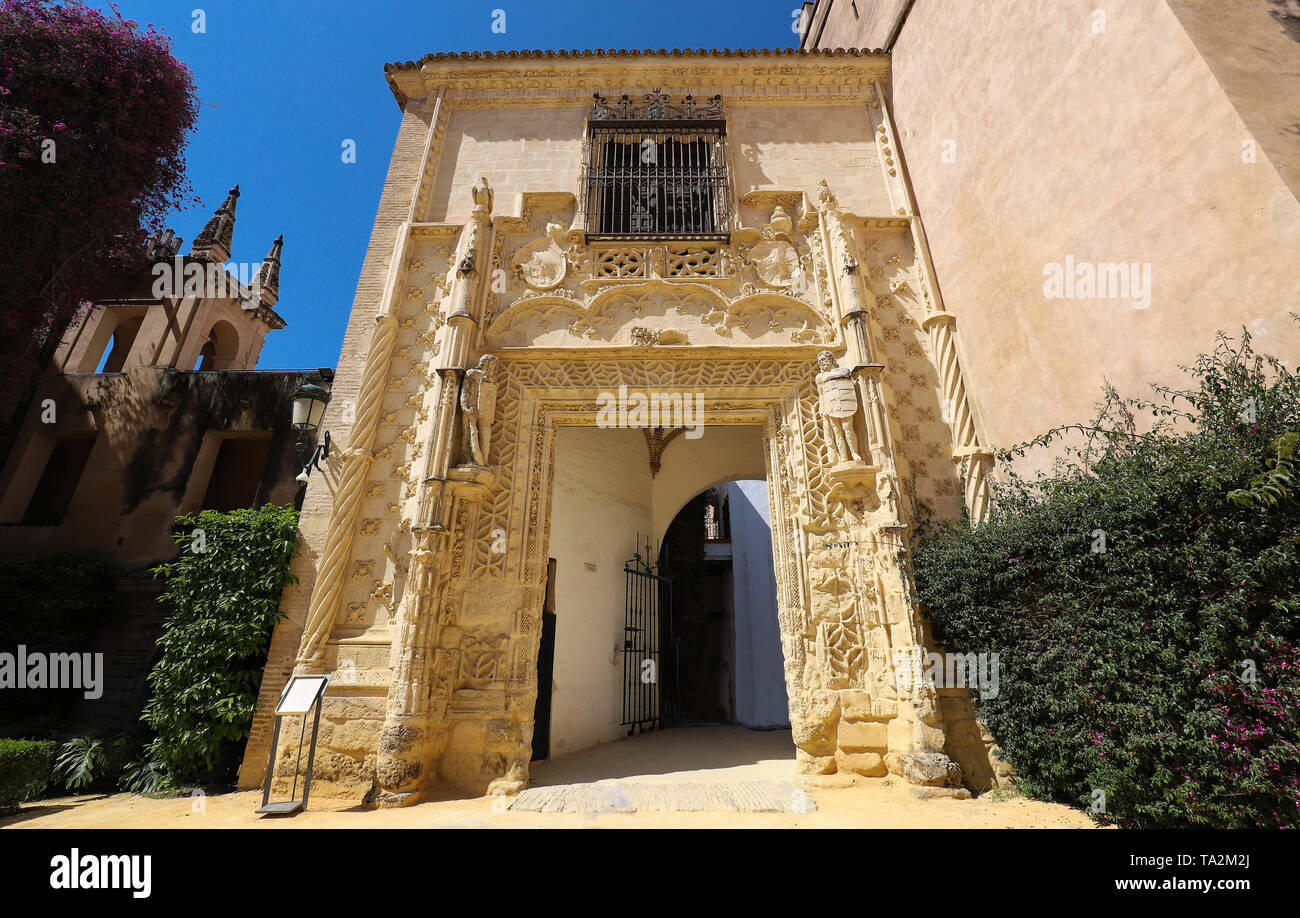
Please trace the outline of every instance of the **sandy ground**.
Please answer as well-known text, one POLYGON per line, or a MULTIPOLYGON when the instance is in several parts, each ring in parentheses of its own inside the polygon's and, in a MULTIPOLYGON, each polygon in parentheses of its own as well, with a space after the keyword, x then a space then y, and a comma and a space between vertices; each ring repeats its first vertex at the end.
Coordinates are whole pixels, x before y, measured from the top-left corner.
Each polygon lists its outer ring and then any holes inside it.
MULTIPOLYGON (((0 826, 19 828, 291 828, 367 827, 372 828, 714 827, 865 828, 1085 828, 1093 825, 1081 810, 992 793, 973 800, 919 800, 901 779, 862 779, 859 784, 843 786, 847 778, 835 777, 804 784, 817 809, 807 813, 793 800, 791 813, 667 812, 545 814, 504 810, 505 800, 485 797, 431 801, 405 808, 374 810, 353 800, 313 797, 308 811, 289 817, 260 817, 253 812, 261 803, 261 792, 241 791, 200 798, 151 799, 130 795, 67 797, 27 804, 19 814, 0 820, 0 826)), ((617 741, 567 757, 533 765, 533 786, 595 782, 655 784, 798 780, 789 731, 757 732, 735 727, 681 728, 617 741)))

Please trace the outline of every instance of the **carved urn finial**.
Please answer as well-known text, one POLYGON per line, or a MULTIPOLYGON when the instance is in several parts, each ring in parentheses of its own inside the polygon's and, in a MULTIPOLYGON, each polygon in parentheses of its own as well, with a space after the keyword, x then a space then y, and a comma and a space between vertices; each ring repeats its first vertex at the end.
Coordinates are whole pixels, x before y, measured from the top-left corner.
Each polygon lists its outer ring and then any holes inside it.
POLYGON ((831 190, 827 181, 823 178, 818 185, 818 205, 820 210, 838 209, 838 202, 836 196, 831 190))

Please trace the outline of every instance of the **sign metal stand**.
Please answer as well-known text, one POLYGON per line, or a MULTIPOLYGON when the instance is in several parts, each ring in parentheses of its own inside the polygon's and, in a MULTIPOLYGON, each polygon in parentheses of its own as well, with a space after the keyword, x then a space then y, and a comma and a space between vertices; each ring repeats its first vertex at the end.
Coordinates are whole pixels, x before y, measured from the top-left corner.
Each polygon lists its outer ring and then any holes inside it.
POLYGON ((330 675, 293 675, 280 696, 274 713, 275 719, 263 792, 262 806, 255 813, 271 815, 288 815, 306 809, 318 736, 323 694, 330 681, 330 675), (279 736, 283 717, 301 715, 303 720, 291 799, 286 801, 269 802, 279 736), (301 761, 307 716, 314 709, 315 713, 306 770, 303 779, 302 799, 293 799, 297 794, 298 771, 301 761))

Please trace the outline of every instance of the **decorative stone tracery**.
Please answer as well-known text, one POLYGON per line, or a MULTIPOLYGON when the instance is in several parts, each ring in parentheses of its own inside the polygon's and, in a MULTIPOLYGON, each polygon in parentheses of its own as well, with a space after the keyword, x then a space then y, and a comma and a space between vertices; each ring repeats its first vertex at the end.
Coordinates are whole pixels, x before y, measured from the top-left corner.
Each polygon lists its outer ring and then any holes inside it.
MULTIPOLYGON (((908 600, 901 563, 919 496, 937 500, 958 475, 969 506, 981 507, 988 473, 956 357, 950 318, 932 296, 923 248, 908 217, 858 217, 841 210, 834 190, 750 192, 740 203, 763 216, 721 242, 588 242, 572 193, 522 194, 517 213, 496 214, 493 188, 483 179, 472 189, 473 214, 462 224, 403 224, 364 363, 351 438, 332 460, 333 504, 297 657, 299 669, 348 671, 348 690, 383 698, 381 725, 363 740, 326 739, 321 762, 339 788, 361 789, 382 805, 409 804, 434 783, 513 792, 527 782, 552 496, 555 434, 559 427, 596 424, 600 395, 624 386, 704 396, 704 425, 758 425, 764 429, 785 678, 800 766, 805 772, 914 775, 945 748, 942 716, 932 690, 894 679, 894 660, 928 643, 922 618, 908 600), (927 474, 939 438, 947 438, 966 467, 927 474), (943 417, 923 398, 932 377, 943 400, 943 417), (386 650, 388 663, 362 660, 367 646, 386 650)), ((682 428, 645 430, 652 471, 682 428)), ((446 127, 445 94, 439 90, 430 151, 446 127)), ((419 193, 427 196, 432 166, 420 178, 419 193)))

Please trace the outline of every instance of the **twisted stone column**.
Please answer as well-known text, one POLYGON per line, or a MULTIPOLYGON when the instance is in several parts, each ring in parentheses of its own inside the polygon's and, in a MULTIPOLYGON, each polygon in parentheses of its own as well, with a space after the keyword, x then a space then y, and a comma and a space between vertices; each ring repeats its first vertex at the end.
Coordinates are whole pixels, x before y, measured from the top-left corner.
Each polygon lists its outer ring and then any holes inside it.
MULTIPOLYGON (((317 567, 318 575, 311 598, 295 667, 298 673, 321 672, 324 646, 331 632, 342 597, 352 548, 352 540, 362 501, 362 493, 370 465, 374 460, 371 451, 379 424, 381 404, 389 365, 397 336, 397 320, 385 311, 376 317, 376 329, 370 345, 349 446, 342 454, 342 470, 337 481, 334 504, 327 531, 326 543, 317 567)), ((399 256, 405 245, 399 245, 399 256)))
POLYGON ((953 441, 953 459, 961 465, 965 504, 972 521, 977 524, 985 518, 988 506, 988 481, 992 465, 992 452, 980 444, 957 355, 953 331, 956 318, 949 313, 934 311, 922 321, 922 327, 929 333, 932 352, 939 372, 944 418, 950 425, 953 441))

